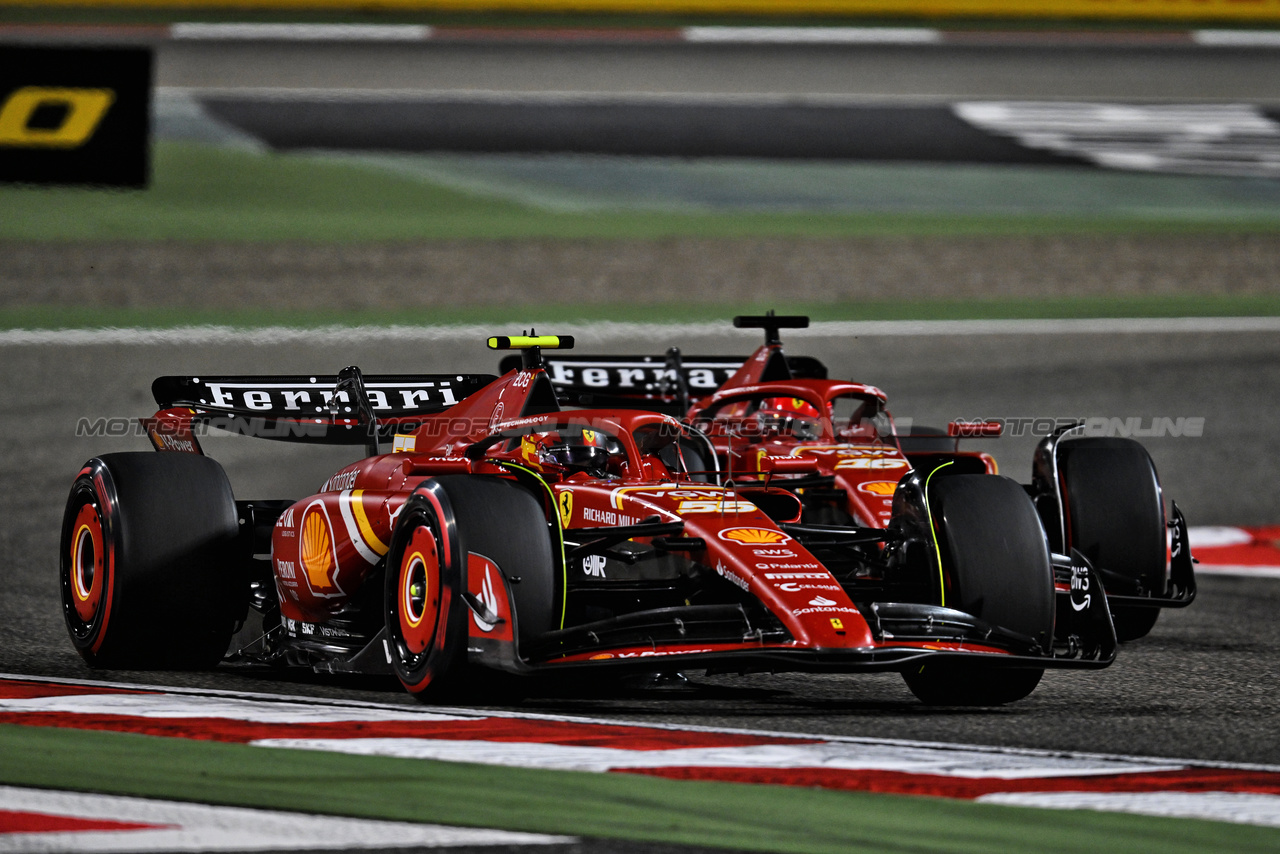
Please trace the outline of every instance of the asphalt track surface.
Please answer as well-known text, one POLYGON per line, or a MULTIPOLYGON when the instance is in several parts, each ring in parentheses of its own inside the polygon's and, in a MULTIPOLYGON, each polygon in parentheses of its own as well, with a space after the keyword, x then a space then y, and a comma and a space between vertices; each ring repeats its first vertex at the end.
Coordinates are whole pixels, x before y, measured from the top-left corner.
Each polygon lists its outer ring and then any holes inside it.
POLYGON ((156 47, 156 86, 210 90, 299 89, 390 90, 463 94, 572 92, 626 95, 726 95, 854 96, 895 102, 926 103, 968 99, 1128 100, 1141 102, 1280 103, 1280 50, 1190 47, 960 47, 739 45, 509 44, 395 44, 250 42, 165 42, 156 47))
MULTIPOLYGON (((1242 126, 1268 125, 1280 70, 1280 51, 1159 47, 955 47, 650 44, 405 44, 175 41, 158 46, 156 80, 163 92, 186 91, 210 116, 279 150, 303 148, 414 151, 517 152, 571 151, 621 155, 710 156, 1083 165, 1091 159, 1075 145, 1045 151, 1042 130, 1024 131, 1015 140, 953 113, 953 101, 1069 101, 1155 105, 1173 103, 1254 111, 1242 126)), ((1225 122, 1221 117, 1191 120, 1190 138, 1167 143, 1177 149, 1204 143, 1200 125, 1225 122)), ((1147 134, 1159 137, 1168 130, 1159 119, 1147 134)))
MULTIPOLYGON (((999 710, 927 709, 916 702, 896 675, 850 676, 764 675, 707 678, 694 673, 685 687, 658 689, 624 685, 537 685, 507 708, 672 723, 1117 753, 1252 763, 1280 763, 1280 703, 1277 699, 1280 585, 1272 579, 1202 578, 1200 597, 1188 610, 1164 613, 1151 636, 1123 647, 1114 666, 1095 673, 1050 673, 1029 699, 999 710)), ((819 356, 840 376, 858 377, 886 388, 895 414, 934 424, 959 417, 1205 417, 1203 436, 1147 440, 1166 488, 1194 524, 1274 522, 1280 513, 1279 462, 1273 452, 1280 384, 1280 343, 1273 334, 1132 334, 1105 336, 1012 335, 834 339, 806 338, 790 350, 819 356)), ((326 372, 354 362, 369 371, 492 371, 495 362, 480 344, 377 342, 354 346, 317 340, 314 345, 19 346, 3 348, 8 381, 0 392, 0 436, 4 444, 0 523, 0 672, 413 703, 394 683, 222 668, 210 673, 134 672, 92 673, 69 646, 59 609, 56 578, 58 525, 67 488, 83 460, 101 452, 146 449, 145 439, 75 438, 77 419, 150 414, 149 381, 160 373, 326 372)), ((354 454, 224 437, 208 447, 227 469, 239 498, 303 497, 354 454)), ((614 342, 596 351, 645 353, 676 342, 688 353, 746 353, 756 341, 743 334, 699 340, 614 342)), ((993 440, 990 447, 1012 478, 1026 480, 1035 436, 993 440)))

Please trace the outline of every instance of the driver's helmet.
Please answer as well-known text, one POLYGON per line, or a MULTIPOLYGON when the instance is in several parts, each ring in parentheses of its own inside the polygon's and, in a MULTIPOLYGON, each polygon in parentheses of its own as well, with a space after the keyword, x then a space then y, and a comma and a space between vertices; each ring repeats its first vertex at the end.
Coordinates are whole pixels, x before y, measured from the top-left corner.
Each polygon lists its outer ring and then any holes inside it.
POLYGON ((795 435, 801 438, 811 438, 817 434, 817 425, 821 417, 817 408, 803 399, 794 397, 778 397, 763 399, 756 413, 756 419, 761 428, 768 434, 795 435))
POLYGON ((565 430, 541 435, 536 443, 540 468, 553 467, 571 473, 579 471, 602 477, 608 469, 612 453, 621 452, 621 447, 616 438, 588 429, 565 430))
POLYGON ((776 398, 767 398, 761 401, 760 412, 770 411, 795 417, 801 417, 815 420, 821 417, 817 408, 804 399, 796 397, 778 397, 776 398))

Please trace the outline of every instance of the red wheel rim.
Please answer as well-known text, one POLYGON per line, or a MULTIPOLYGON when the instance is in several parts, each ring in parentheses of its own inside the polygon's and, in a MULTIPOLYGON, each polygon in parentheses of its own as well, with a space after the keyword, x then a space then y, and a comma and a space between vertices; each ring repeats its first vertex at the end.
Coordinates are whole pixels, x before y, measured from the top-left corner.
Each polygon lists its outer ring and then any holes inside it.
POLYGON ((435 636, 440 605, 440 570, 437 543, 431 528, 419 526, 413 532, 401 559, 398 588, 399 606, 399 625, 406 649, 412 655, 420 655, 429 649, 435 636))
POLYGON ((74 525, 71 543, 70 584, 74 608, 78 617, 85 623, 91 622, 97 614, 103 591, 105 546, 101 521, 95 507, 86 503, 78 512, 74 525))

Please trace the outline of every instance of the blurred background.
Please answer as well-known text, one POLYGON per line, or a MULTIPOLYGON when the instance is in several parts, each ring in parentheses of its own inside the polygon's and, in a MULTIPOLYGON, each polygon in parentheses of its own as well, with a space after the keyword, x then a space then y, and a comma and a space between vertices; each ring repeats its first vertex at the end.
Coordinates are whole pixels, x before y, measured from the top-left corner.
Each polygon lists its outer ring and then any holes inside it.
POLYGON ((149 142, 138 188, 0 183, 0 237, 8 260, 0 284, 0 317, 8 327, 193 323, 451 322, 574 317, 657 320, 708 318, 768 307, 840 318, 1270 314, 1276 309, 1280 185, 1280 2, 1105 0, 381 0, 107 0, 69 4, 0 0, 0 48, 17 87, 23 80, 18 48, 135 48, 150 54, 149 142))
MULTIPOLYGON (((528 328, 577 334, 589 352, 749 354, 759 336, 732 333, 730 317, 769 309, 854 324, 787 339, 793 353, 820 356, 835 375, 884 386, 895 414, 933 425, 960 418, 1204 419, 1203 435, 1142 437, 1192 524, 1273 524, 1280 515, 1273 424, 1280 410, 1280 0, 778 0, 106 0, 69 5, 0 0, 0 350, 15 381, 0 395, 0 461, 21 495, 47 495, 50 518, 74 466, 93 453, 146 447, 134 437, 69 440, 77 419, 149 414, 148 383, 158 374, 329 372, 348 364, 383 372, 496 370, 482 336, 528 328), (124 114, 137 124, 98 163, 115 185, 58 166, 93 149, 124 114), (118 101, 90 134, 91 91, 125 72, 118 101), (1068 326, 910 326, 920 320, 1069 320, 1068 326), (47 140, 79 135, 89 142, 59 149, 47 140), (31 333, 121 327, 113 334, 31 333), (22 160, 24 139, 46 159, 22 160), (211 323, 223 332, 171 331, 211 323)), ((297 465, 312 450, 235 442, 224 459, 242 494, 279 494, 259 479, 297 465)), ((994 441, 1004 472, 1026 482, 1036 435, 994 441)), ((344 461, 325 458, 305 469, 303 490, 344 461)))

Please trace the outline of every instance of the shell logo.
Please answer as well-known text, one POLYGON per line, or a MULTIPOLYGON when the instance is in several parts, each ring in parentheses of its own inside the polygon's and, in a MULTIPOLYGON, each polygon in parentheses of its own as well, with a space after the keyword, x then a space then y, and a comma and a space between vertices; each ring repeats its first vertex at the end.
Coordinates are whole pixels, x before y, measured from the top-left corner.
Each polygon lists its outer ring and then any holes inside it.
POLYGON ((890 497, 895 493, 897 484, 890 481, 872 481, 864 483, 858 485, 858 490, 862 492, 883 497, 890 497))
POLYGON ((318 595, 336 595, 341 592, 336 583, 336 561, 331 527, 322 506, 317 503, 305 513, 302 522, 300 559, 312 592, 318 595))
POLYGON ((783 544, 790 541, 791 537, 777 530, 749 527, 739 527, 720 531, 718 535, 721 539, 736 542, 743 545, 768 545, 783 544))

